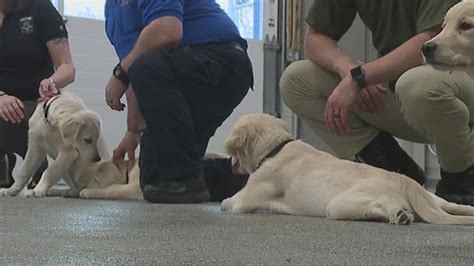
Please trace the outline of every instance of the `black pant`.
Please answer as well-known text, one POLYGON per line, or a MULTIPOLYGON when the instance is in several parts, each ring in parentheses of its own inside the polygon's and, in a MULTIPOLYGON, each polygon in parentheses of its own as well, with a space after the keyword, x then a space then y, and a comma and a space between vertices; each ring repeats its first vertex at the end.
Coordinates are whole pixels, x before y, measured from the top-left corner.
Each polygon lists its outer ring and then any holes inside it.
POLYGON ((141 140, 140 163, 141 174, 140 179, 142 188, 147 184, 156 184, 163 180, 175 180, 193 178, 202 174, 202 164, 201 159, 206 151, 209 140, 214 134, 216 130, 231 113, 244 97, 253 83, 252 67, 247 53, 235 43, 221 43, 159 49, 150 52, 138 58, 129 70, 129 74, 132 86, 137 98, 139 109, 146 123, 146 128, 141 140))

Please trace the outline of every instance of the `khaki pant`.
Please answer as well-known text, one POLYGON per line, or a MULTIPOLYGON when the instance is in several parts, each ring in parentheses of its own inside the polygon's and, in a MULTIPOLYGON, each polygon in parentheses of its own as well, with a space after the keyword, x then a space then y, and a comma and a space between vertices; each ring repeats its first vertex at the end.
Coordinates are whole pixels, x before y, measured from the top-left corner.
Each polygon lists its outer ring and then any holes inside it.
POLYGON ((384 107, 374 114, 361 111, 357 106, 353 106, 349 118, 351 130, 344 135, 332 135, 325 124, 324 115, 326 100, 332 91, 340 81, 340 77, 336 74, 323 69, 308 60, 303 60, 292 64, 285 70, 280 81, 281 94, 285 103, 324 141, 342 158, 351 159, 383 130, 401 139, 421 143, 435 143, 441 165, 447 172, 461 172, 474 164, 474 135, 472 128, 474 117, 474 74, 462 68, 456 68, 434 67, 429 65, 413 68, 402 75, 396 85, 396 93, 389 91, 385 94, 384 107))

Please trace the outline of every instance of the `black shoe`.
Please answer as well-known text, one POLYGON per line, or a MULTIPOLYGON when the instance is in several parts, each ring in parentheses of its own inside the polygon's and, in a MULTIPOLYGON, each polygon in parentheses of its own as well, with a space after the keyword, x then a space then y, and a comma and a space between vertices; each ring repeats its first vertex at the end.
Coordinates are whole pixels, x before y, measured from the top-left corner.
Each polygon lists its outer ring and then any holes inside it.
POLYGON ((380 168, 405 175, 422 185, 426 182, 426 176, 424 172, 414 160, 401 148, 396 140, 389 134, 383 131, 374 139, 360 152, 356 156, 356 161, 368 164, 380 168))
POLYGON ((458 173, 449 173, 441 169, 441 179, 436 186, 436 190, 435 194, 440 197, 450 202, 466 205, 474 206, 474 166, 472 166, 464 172, 458 173))
POLYGON ((203 176, 195 178, 171 181, 166 180, 154 185, 145 185, 143 189, 143 196, 146 201, 153 203, 198 203, 205 202, 210 200, 210 196, 203 176))
POLYGON ((0 187, 7 188, 9 188, 14 182, 14 180, 12 174, 14 167, 16 163, 16 158, 15 154, 10 153, 5 155, 0 158, 0 187))
POLYGON ((242 189, 246 184, 250 175, 244 174, 232 174, 232 164, 230 158, 213 158, 209 159, 203 160, 203 171, 205 178, 206 183, 211 197, 210 201, 219 202, 227 198, 232 196, 242 189))

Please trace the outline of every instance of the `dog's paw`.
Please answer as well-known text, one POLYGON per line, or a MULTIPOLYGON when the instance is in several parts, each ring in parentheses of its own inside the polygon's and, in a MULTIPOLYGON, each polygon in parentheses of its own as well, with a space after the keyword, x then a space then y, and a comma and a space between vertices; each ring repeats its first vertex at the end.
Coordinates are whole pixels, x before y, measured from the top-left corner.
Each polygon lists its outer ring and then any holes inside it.
POLYGON ((223 200, 221 204, 221 211, 226 212, 232 212, 232 204, 233 206, 232 202, 232 198, 228 198, 224 200, 223 200))
POLYGON ((19 192, 19 191, 15 189, 10 188, 8 189, 4 189, 0 190, 0 196, 6 197, 11 196, 17 196, 19 192))
POLYGON ((225 212, 228 212, 234 214, 241 214, 245 212, 246 212, 241 204, 238 203, 240 202, 236 202, 236 199, 230 198, 226 198, 221 204, 221 210, 225 212))
POLYGON ((97 198, 97 195, 94 195, 94 190, 90 189, 82 189, 79 194, 80 198, 87 199, 92 199, 97 198))
POLYGON ((399 225, 410 225, 414 220, 414 215, 407 210, 403 209, 400 209, 402 210, 398 210, 390 219, 390 223, 392 224, 399 225))
POLYGON ((38 190, 36 188, 32 190, 28 190, 26 194, 27 197, 30 198, 42 198, 47 196, 46 191, 38 190))

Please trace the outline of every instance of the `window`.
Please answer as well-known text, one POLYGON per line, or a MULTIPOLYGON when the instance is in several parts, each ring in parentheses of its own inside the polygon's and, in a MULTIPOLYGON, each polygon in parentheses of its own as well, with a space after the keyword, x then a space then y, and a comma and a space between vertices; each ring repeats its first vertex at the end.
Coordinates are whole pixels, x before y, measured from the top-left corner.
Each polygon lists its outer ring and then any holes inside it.
MULTIPOLYGON (((215 0, 221 7, 232 19, 236 24, 242 36, 249 39, 262 39, 263 13, 263 0, 215 0)), ((93 19, 97 19, 104 20, 104 12, 105 0, 64 0, 64 15, 93 19)), ((59 0, 51 0, 58 7, 59 0)))
POLYGON ((51 0, 52 4, 57 8, 55 9, 59 9, 59 0, 51 0))
POLYGON ((64 0, 64 15, 91 19, 95 19, 104 20, 104 12, 105 0, 64 0))
POLYGON ((232 19, 236 24, 241 34, 244 38, 253 39, 262 39, 263 15, 263 0, 215 0, 221 7, 232 19))

